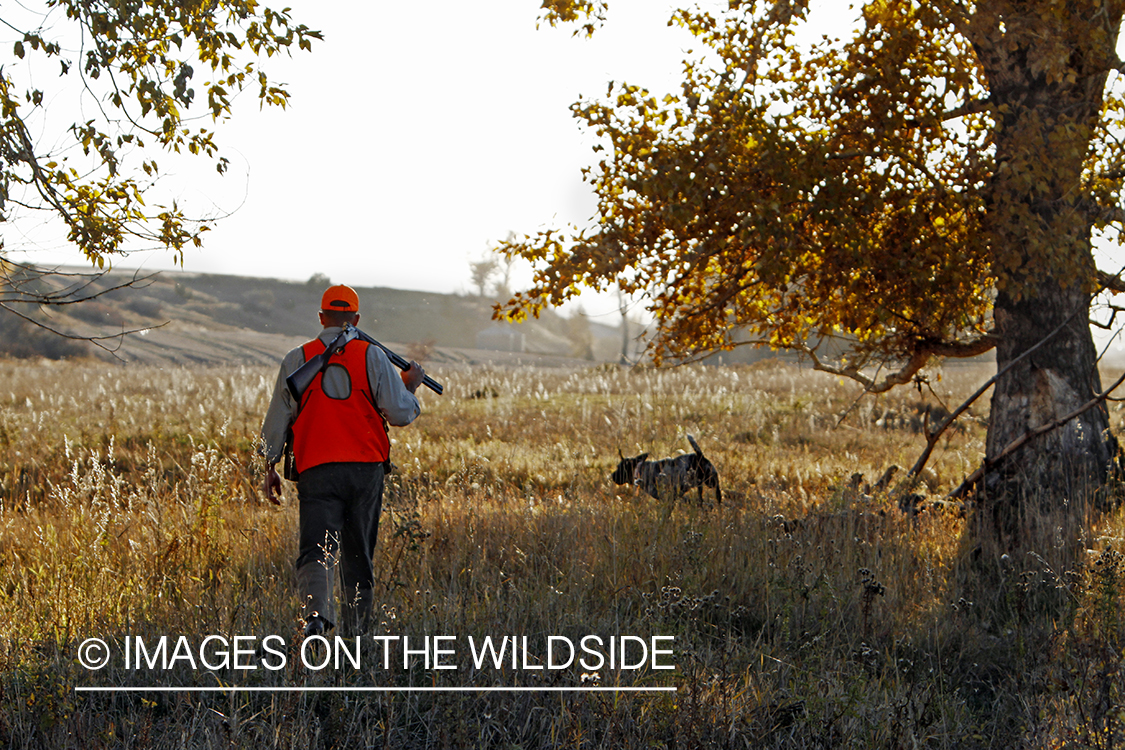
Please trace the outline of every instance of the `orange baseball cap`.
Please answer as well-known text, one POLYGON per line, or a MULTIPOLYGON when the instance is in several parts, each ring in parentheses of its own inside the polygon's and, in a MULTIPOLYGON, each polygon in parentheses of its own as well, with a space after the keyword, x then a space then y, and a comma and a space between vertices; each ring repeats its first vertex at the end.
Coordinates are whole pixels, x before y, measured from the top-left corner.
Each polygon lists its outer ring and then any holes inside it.
POLYGON ((357 294, 351 287, 344 285, 333 285, 326 290, 322 297, 321 310, 328 311, 359 312, 359 303, 357 294))

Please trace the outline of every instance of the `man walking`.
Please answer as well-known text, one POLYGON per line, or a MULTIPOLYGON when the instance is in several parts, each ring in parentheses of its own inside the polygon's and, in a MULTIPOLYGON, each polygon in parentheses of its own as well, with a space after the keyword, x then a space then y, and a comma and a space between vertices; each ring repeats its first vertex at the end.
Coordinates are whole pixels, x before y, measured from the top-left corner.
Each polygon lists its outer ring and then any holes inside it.
POLYGON ((373 580, 372 558, 376 542, 389 445, 387 425, 406 426, 420 414, 420 406, 414 393, 426 374, 416 361, 399 374, 380 348, 355 338, 333 352, 326 365, 297 400, 290 392, 285 380, 307 361, 327 350, 347 325, 357 326, 360 317, 358 295, 346 285, 333 285, 324 292, 319 317, 323 330, 317 338, 289 352, 284 358, 262 430, 263 448, 268 468, 263 488, 269 501, 277 503, 282 483, 274 465, 281 459, 290 429, 298 478, 299 520, 299 549, 296 565, 297 588, 304 605, 305 635, 318 635, 337 625, 332 590, 338 564, 342 583, 342 625, 347 632, 361 633, 368 629, 373 607, 373 580))

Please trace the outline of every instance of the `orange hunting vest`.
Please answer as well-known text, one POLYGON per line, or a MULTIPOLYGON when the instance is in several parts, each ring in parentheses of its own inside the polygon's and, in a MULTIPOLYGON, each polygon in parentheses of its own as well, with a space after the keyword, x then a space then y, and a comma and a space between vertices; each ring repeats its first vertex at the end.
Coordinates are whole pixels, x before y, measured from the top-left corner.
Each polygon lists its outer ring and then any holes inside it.
MULTIPOLYGON (((293 425, 293 443, 296 468, 300 472, 321 464, 340 462, 384 463, 389 457, 389 439, 385 422, 375 407, 368 378, 366 364, 368 343, 354 339, 345 346, 343 352, 332 355, 326 368, 343 367, 347 371, 351 384, 349 396, 342 399, 331 398, 323 389, 323 371, 318 374, 302 395, 297 417, 293 425)), ((306 362, 323 352, 327 346, 316 338, 302 346, 306 362)))

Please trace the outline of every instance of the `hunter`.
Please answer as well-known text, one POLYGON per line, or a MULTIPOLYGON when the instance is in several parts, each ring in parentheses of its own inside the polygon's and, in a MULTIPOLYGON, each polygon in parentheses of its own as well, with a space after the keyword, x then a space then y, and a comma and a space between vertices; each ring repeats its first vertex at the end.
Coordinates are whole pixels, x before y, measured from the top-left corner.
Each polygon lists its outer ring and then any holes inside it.
POLYGON ((326 365, 296 400, 285 380, 306 362, 325 351, 347 325, 356 326, 360 318, 358 294, 346 285, 333 285, 323 293, 319 318, 323 329, 317 338, 291 351, 284 357, 262 430, 263 450, 268 468, 262 488, 268 500, 279 505, 281 482, 275 466, 284 454, 287 437, 291 438, 299 502, 299 548, 295 566, 306 636, 320 635, 337 625, 332 591, 338 563, 342 587, 342 623, 344 632, 361 634, 368 630, 373 612, 373 577, 372 558, 376 544, 385 473, 389 466, 389 441, 387 425, 406 426, 420 415, 420 405, 414 394, 426 374, 416 361, 399 373, 381 349, 360 339, 350 340, 331 354, 326 365))

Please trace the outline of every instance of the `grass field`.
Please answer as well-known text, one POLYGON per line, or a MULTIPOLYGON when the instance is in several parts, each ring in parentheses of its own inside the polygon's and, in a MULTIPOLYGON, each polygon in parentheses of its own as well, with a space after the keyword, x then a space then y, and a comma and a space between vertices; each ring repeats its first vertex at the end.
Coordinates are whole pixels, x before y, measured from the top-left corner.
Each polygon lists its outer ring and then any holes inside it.
MULTIPOLYGON (((1125 740, 1121 543, 1125 526, 1117 510, 1089 516, 1085 562, 1058 570, 1050 549, 1021 551, 986 590, 966 585, 965 520, 954 506, 927 503, 919 514, 903 514, 892 494, 848 486, 857 471, 871 484, 891 464, 909 468, 924 445, 919 430, 926 405, 953 407, 989 375, 985 368, 948 369, 929 388, 858 400, 855 385, 779 363, 737 368, 436 371, 447 395, 423 394, 424 417, 393 434, 396 472, 389 480, 376 562, 379 636, 451 636, 442 670, 381 659, 384 640, 365 639, 361 666, 304 664, 292 570, 296 541, 295 490, 289 485, 281 508, 259 501, 255 441, 276 372, 266 368, 193 370, 0 360, 0 746, 57 748, 232 747, 914 748, 1117 747, 1125 740), (619 451, 663 457, 686 450, 692 433, 722 475, 724 502, 654 499, 608 481, 619 451), (593 662, 540 670, 551 637, 577 643, 587 635, 658 641, 672 652, 633 670, 593 662), (572 692, 78 692, 76 687, 576 687, 572 692), (475 665, 468 639, 527 638, 528 655, 513 663, 475 665), (98 671, 82 667, 80 644, 93 636, 107 642, 111 661, 98 671), (156 665, 123 662, 139 638, 156 665), (675 692, 612 692, 590 688, 675 687, 675 692), (250 650, 223 663, 222 646, 250 650), (167 635, 165 662, 157 663, 155 645, 167 635), (1063 605, 1038 610, 1044 591, 1063 605), (277 654, 261 650, 269 634, 277 654)), ((978 464, 983 448, 986 399, 941 440, 920 491, 938 500, 978 464)))

